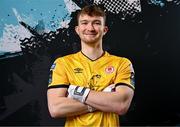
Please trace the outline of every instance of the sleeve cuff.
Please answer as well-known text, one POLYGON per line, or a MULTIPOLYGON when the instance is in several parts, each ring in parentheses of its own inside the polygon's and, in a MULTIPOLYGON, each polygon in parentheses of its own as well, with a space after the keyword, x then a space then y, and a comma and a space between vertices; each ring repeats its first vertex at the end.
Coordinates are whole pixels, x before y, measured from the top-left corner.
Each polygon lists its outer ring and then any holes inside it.
POLYGON ((69 85, 65 84, 60 84, 56 85, 48 86, 47 90, 48 89, 57 88, 69 88, 69 85))

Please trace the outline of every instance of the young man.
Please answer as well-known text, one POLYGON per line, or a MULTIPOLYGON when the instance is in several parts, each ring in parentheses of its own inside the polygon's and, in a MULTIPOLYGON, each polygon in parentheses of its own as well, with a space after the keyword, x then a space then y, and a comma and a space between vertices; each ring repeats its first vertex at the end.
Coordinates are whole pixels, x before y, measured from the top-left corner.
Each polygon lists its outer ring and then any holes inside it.
POLYGON ((102 44, 102 39, 108 30, 107 26, 105 26, 105 22, 106 18, 104 11, 96 5, 91 5, 83 8, 79 13, 77 17, 78 25, 75 29, 81 40, 81 51, 74 54, 68 55, 57 59, 52 66, 51 69, 52 74, 50 79, 50 83, 48 87, 47 95, 48 99, 48 105, 51 116, 55 118, 63 117, 67 117, 65 125, 67 127, 72 127, 91 126, 98 127, 102 126, 106 127, 119 126, 119 115, 126 113, 130 105, 134 92, 134 71, 131 63, 128 59, 111 55, 107 52, 103 51, 102 44))

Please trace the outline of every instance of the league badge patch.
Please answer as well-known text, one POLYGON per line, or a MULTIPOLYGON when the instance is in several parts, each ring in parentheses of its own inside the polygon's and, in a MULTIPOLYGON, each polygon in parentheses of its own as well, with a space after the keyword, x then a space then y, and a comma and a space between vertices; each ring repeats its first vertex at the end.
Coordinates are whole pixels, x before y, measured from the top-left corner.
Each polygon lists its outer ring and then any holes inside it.
POLYGON ((50 69, 51 70, 53 70, 55 68, 56 64, 57 63, 53 63, 50 69))

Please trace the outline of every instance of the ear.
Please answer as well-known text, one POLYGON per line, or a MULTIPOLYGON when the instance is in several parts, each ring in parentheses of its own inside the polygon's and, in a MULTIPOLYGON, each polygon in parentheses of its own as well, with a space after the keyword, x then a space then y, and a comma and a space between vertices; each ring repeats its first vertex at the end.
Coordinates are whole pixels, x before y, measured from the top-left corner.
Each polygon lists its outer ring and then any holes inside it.
POLYGON ((104 29, 104 36, 108 31, 109 30, 107 26, 105 26, 104 29))
POLYGON ((75 26, 75 30, 78 35, 79 35, 79 27, 77 26, 75 26))

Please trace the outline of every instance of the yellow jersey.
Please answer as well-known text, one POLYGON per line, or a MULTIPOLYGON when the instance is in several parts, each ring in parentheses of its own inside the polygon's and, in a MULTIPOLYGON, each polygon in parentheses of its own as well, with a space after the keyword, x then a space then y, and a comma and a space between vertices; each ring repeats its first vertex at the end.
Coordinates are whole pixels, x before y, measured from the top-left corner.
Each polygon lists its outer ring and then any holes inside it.
MULTIPOLYGON (((58 58, 54 63, 51 68, 51 74, 48 88, 56 88, 65 87, 71 84, 74 85, 86 87, 90 88, 91 90, 100 91, 101 91, 109 85, 111 84, 126 85, 132 88, 133 89, 135 88, 134 83, 134 70, 131 63, 127 58, 111 55, 107 52, 103 52, 105 53, 99 58, 95 60, 90 59, 81 52, 77 52, 77 53, 58 58)), ((106 112, 96 111, 94 112, 80 115, 71 117, 68 117, 66 120, 65 127, 91 127, 89 126, 98 127, 115 127, 119 126, 119 115, 111 112, 106 112)))

